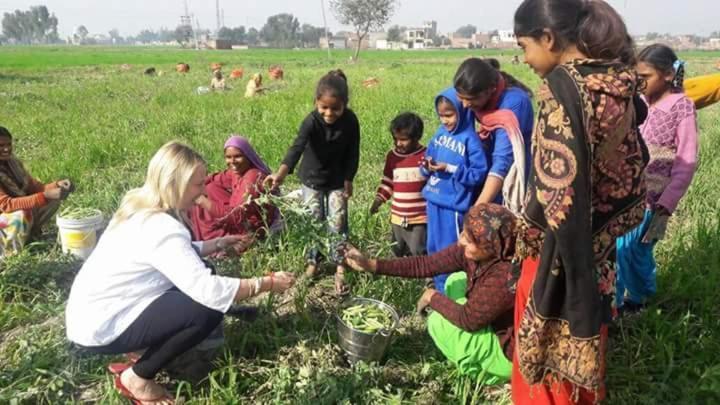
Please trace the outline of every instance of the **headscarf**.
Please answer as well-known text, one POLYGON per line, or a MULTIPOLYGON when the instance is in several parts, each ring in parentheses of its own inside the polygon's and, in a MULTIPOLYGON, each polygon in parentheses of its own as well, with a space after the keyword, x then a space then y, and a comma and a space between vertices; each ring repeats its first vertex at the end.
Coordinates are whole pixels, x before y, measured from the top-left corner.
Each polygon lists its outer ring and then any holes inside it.
POLYGON ((224 148, 225 150, 229 147, 234 147, 240 150, 244 156, 249 160, 254 167, 267 176, 272 172, 266 164, 251 145, 247 138, 236 134, 232 134, 225 143, 224 148))
POLYGON ((482 264, 475 270, 475 277, 479 276, 484 270, 497 264, 501 264, 510 266, 515 252, 516 236, 516 225, 517 217, 510 211, 501 205, 489 203, 475 205, 465 214, 464 227, 468 239, 479 248, 487 252, 492 252, 492 260, 482 264))
POLYGON ((515 239, 515 225, 516 219, 512 212, 505 208, 497 204, 489 203, 483 203, 472 207, 465 216, 465 220, 464 227, 467 231, 467 235, 473 243, 484 250, 491 251, 501 260, 511 261, 514 255, 515 239))
MULTIPOLYGON (((0 187, 6 193, 12 197, 21 197, 27 195, 26 188, 29 183, 29 175, 20 161, 12 154, 9 159, 3 162, 0 162, 0 187)), ((7 128, 0 126, 0 136, 3 136, 12 139, 12 135, 7 128)))

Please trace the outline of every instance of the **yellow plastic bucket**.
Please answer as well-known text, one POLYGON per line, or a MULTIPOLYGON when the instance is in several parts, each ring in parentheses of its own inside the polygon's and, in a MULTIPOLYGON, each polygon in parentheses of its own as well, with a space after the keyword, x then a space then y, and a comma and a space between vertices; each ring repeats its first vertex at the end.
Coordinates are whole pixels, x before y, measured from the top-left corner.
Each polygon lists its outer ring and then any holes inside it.
POLYGON ((95 209, 95 215, 89 217, 78 219, 68 219, 57 216, 56 221, 62 249, 63 253, 70 253, 84 260, 88 258, 93 250, 97 242, 97 232, 103 228, 104 218, 101 211, 95 209))

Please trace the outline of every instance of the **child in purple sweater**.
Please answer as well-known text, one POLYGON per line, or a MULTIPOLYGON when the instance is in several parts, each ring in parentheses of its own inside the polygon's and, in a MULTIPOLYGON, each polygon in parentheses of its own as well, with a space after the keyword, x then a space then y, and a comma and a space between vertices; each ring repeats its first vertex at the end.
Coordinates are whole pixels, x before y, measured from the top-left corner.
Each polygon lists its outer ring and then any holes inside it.
POLYGON ((618 309, 627 312, 634 312, 643 308, 647 298, 656 293, 656 265, 653 254, 654 245, 664 237, 668 220, 689 187, 697 166, 698 142, 695 107, 693 103, 683 92, 684 64, 671 49, 664 45, 656 44, 646 48, 640 53, 637 72, 647 85, 643 91, 649 107, 647 118, 640 129, 650 154, 650 161, 644 174, 647 187, 647 208, 644 219, 640 226, 617 240, 617 268, 616 301, 618 309))

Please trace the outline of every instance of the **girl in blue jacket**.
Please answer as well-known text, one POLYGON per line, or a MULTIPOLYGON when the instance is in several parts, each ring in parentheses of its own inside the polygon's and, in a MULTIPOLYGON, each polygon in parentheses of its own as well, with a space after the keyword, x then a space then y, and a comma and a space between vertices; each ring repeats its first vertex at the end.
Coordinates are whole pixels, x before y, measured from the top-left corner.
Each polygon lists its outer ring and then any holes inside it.
MULTIPOLYGON (((422 169, 428 180, 423 190, 423 195, 427 202, 427 248, 428 254, 433 254, 457 242, 462 229, 463 218, 476 199, 477 193, 488 175, 488 159, 483 149, 482 143, 475 130, 472 112, 461 104, 454 88, 448 88, 435 99, 436 110, 441 122, 440 127, 429 143, 425 156, 425 161, 422 169)), ((445 282, 448 274, 433 277, 435 288, 443 294, 445 282)))

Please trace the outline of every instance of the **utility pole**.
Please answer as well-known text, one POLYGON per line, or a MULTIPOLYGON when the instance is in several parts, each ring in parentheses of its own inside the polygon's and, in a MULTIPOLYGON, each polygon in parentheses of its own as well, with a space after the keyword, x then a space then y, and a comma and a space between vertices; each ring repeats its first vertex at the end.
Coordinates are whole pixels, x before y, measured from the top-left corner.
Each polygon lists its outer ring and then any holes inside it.
POLYGON ((328 60, 329 62, 331 58, 330 42, 328 32, 328 28, 327 24, 325 8, 324 4, 324 0, 321 0, 321 5, 323 20, 324 21, 325 37, 327 46, 328 60))
POLYGON ((217 27, 216 36, 218 35, 221 28, 221 23, 222 25, 221 19, 220 4, 220 0, 216 0, 216 23, 217 27))

